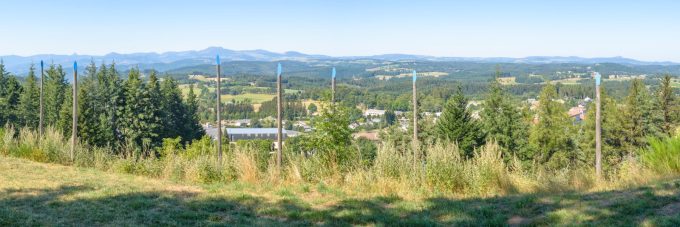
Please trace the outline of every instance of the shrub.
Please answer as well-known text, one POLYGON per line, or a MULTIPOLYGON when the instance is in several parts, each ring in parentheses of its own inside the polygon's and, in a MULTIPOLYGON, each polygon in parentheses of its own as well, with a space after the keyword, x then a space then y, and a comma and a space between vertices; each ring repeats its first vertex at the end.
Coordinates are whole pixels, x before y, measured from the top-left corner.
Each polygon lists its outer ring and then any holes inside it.
POLYGON ((186 170, 186 175, 187 179, 194 182, 203 183, 210 183, 219 181, 222 179, 222 175, 221 168, 216 164, 216 160, 212 159, 208 157, 200 157, 192 160, 188 166, 186 170))
POLYGON ((641 159, 646 166, 658 173, 665 174, 675 174, 680 173, 680 137, 675 137, 669 138, 663 140, 651 138, 649 140, 649 148, 641 150, 641 159))

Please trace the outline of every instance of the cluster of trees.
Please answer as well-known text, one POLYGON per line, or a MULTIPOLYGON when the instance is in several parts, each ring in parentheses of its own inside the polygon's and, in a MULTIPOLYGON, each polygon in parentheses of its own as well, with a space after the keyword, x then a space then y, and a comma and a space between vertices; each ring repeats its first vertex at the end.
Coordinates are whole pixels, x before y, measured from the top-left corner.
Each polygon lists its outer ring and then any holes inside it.
MULTIPOLYGON (((188 96, 184 99, 176 82, 171 78, 159 79, 154 70, 149 74, 148 81, 144 81, 139 69, 130 69, 126 80, 121 79, 114 64, 97 66, 93 62, 85 69, 85 75, 79 79, 78 96, 78 130, 77 134, 81 141, 89 145, 114 147, 126 145, 131 145, 137 148, 150 148, 160 146, 163 138, 178 138, 185 143, 201 137, 205 134, 199 122, 197 98, 191 86, 188 96)), ((37 129, 39 124, 40 84, 36 74, 36 69, 32 65, 23 85, 17 79, 6 71, 4 65, 0 62, 0 123, 37 129)), ((65 134, 71 134, 72 114, 72 88, 66 79, 66 74, 62 66, 52 64, 46 69, 43 83, 44 125, 57 128, 65 134)))
MULTIPOLYGON (((592 164, 594 162, 595 130, 594 103, 589 104, 585 123, 579 124, 569 117, 564 104, 558 101, 560 98, 555 85, 545 85, 539 96, 539 107, 532 111, 511 98, 499 83, 491 83, 478 119, 472 118, 472 114, 467 106, 467 100, 459 90, 447 103, 441 116, 434 125, 435 135, 425 134, 439 140, 455 142, 468 157, 472 155, 474 148, 494 139, 503 150, 503 155, 506 160, 514 158, 524 161, 536 161, 552 168, 561 168, 592 164)), ((616 165, 629 157, 634 156, 637 149, 647 146, 648 138, 671 136, 674 132, 679 120, 679 104, 671 84, 671 76, 664 76, 658 89, 650 89, 640 80, 633 80, 628 90, 628 95, 619 103, 602 90, 602 126, 603 156, 605 169, 616 165)))

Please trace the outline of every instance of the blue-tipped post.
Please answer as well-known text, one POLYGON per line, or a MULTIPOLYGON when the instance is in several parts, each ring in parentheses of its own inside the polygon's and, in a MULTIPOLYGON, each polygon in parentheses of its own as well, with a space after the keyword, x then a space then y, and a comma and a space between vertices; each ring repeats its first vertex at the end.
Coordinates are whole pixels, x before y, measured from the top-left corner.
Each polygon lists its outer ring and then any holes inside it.
POLYGON ((283 100, 282 93, 282 77, 281 79, 282 71, 282 67, 280 63, 278 63, 277 70, 277 159, 276 161, 279 171, 281 171, 282 157, 282 142, 283 138, 282 129, 282 104, 283 100))
POLYGON ((220 91, 221 85, 221 64, 220 60, 219 55, 216 55, 216 79, 217 77, 216 86, 216 94, 217 98, 216 107, 217 131, 217 144, 218 163, 221 164, 222 162, 222 139, 221 104, 221 89, 220 91))
POLYGON ((335 102, 336 84, 336 70, 334 66, 332 69, 332 75, 331 88, 332 86, 331 103, 334 104, 335 102))

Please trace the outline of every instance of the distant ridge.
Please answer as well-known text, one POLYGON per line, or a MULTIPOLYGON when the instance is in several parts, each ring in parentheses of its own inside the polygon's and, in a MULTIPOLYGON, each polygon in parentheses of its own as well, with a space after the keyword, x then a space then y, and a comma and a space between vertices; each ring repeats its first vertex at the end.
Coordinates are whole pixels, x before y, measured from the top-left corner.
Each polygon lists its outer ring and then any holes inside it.
POLYGON ((354 60, 363 59, 393 61, 454 61, 496 63, 519 63, 532 64, 565 63, 590 64, 603 63, 612 63, 628 65, 678 65, 678 63, 668 61, 658 62, 641 61, 620 56, 614 57, 587 58, 572 56, 532 56, 521 58, 493 57, 440 57, 421 55, 399 54, 387 54, 368 56, 347 56, 335 57, 324 55, 313 55, 292 51, 278 53, 265 50, 232 50, 219 47, 210 47, 202 50, 174 51, 159 53, 152 52, 123 54, 114 52, 104 55, 80 55, 76 54, 68 55, 40 54, 42 55, 25 56, 9 55, 0 57, 4 62, 6 67, 10 72, 21 75, 26 73, 30 64, 43 60, 48 63, 67 65, 71 64, 74 60, 85 64, 93 59, 98 65, 103 61, 109 62, 114 61, 123 69, 138 65, 141 69, 152 68, 160 71, 164 71, 184 67, 203 64, 212 64, 216 55, 220 55, 222 61, 278 61, 282 60, 299 61, 342 60, 354 60))

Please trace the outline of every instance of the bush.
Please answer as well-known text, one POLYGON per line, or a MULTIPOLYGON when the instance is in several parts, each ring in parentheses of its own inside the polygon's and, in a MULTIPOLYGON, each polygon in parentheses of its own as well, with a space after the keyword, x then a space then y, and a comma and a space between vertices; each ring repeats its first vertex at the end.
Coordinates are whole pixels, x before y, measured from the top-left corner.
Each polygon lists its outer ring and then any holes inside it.
POLYGON ((209 183, 216 182, 222 180, 222 175, 221 168, 216 164, 216 160, 212 159, 208 157, 202 157, 196 158, 188 165, 186 172, 186 178, 191 181, 199 183, 209 183))
POLYGON ((662 140, 651 138, 649 140, 649 147, 641 151, 641 158, 644 164, 649 168, 661 174, 676 174, 680 173, 680 137, 675 137, 662 140))

